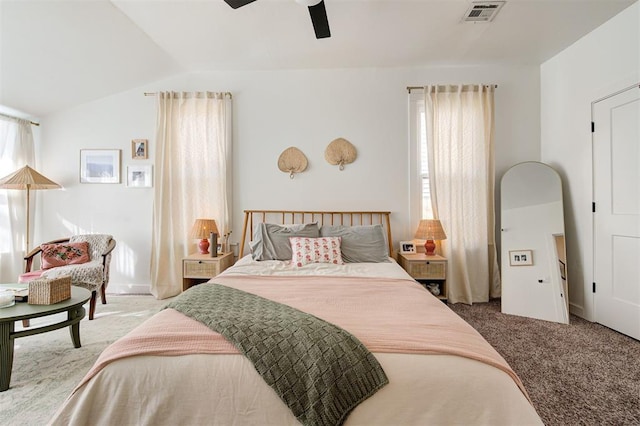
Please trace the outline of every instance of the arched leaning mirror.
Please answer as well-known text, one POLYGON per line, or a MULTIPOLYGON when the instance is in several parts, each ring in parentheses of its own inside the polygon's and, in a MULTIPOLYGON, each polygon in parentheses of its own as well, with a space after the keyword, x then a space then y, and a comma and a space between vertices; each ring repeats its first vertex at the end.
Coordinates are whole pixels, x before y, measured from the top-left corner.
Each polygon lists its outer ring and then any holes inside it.
POLYGON ((568 307, 568 281, 567 277, 562 184, 560 177, 556 171, 548 165, 538 162, 524 162, 511 167, 501 178, 501 252, 502 296, 501 301, 503 313, 529 317, 568 324, 569 320, 568 307))

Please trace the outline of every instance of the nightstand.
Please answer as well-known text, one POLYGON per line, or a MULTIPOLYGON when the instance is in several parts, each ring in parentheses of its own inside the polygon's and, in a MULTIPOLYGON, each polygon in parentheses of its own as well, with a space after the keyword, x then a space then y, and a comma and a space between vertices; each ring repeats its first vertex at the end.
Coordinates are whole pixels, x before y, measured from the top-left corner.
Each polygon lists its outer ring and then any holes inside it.
POLYGON ((440 293, 437 297, 446 303, 448 297, 446 281, 447 259, 439 255, 427 256, 423 253, 417 254, 398 254, 398 260, 400 265, 417 281, 426 287, 430 284, 437 284, 440 293))
POLYGON ((193 286, 206 281, 219 274, 232 265, 234 261, 233 252, 219 254, 215 258, 208 254, 202 254, 198 253, 192 254, 182 259, 183 281, 182 292, 193 286))

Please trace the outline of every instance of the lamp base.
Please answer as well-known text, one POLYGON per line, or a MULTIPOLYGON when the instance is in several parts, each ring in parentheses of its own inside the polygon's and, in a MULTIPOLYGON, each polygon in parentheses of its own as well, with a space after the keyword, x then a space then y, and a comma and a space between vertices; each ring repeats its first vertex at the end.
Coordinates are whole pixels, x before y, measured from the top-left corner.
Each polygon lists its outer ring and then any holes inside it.
POLYGON ((206 238, 202 238, 198 244, 199 250, 201 254, 208 254, 209 252, 210 243, 209 242, 206 238))
POLYGON ((434 241, 435 240, 427 239, 424 246, 425 248, 425 254, 428 256, 434 256, 435 254, 436 245, 434 241))

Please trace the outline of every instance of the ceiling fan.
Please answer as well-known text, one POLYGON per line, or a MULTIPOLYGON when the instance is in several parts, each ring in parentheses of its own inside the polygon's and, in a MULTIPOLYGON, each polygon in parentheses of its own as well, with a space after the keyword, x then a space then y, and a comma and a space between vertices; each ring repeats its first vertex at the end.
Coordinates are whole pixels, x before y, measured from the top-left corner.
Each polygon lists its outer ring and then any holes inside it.
MULTIPOLYGON (((298 3, 308 7, 309 12, 317 40, 318 39, 331 37, 324 1, 325 0, 294 0, 298 3)), ((223 0, 234 9, 244 6, 257 0, 223 0)))

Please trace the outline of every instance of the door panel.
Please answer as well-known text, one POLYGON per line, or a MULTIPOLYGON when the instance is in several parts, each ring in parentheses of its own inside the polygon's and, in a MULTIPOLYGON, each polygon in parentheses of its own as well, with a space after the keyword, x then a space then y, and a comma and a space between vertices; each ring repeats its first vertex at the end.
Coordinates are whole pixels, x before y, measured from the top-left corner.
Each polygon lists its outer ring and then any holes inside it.
POLYGON ((640 87, 634 87, 593 104, 593 118, 595 125, 593 141, 594 201, 597 205, 594 214, 594 280, 597 288, 594 296, 595 318, 597 322, 640 340, 640 87))

